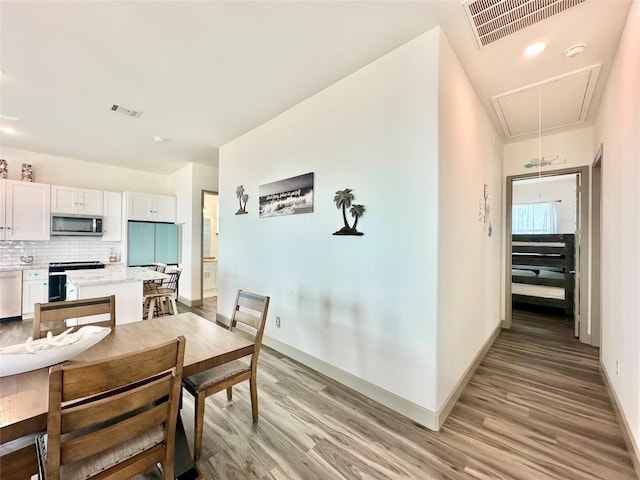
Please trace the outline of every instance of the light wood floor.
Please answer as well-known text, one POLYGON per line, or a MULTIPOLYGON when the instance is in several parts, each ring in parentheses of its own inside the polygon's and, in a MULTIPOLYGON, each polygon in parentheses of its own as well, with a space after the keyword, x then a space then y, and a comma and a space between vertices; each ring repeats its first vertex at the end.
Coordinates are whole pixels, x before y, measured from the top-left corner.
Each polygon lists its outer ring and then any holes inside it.
MULTIPOLYGON (((207 398, 202 459, 197 464, 205 479, 315 480, 338 479, 601 479, 612 480, 636 478, 598 368, 598 350, 573 339, 571 323, 563 319, 514 311, 514 328, 500 333, 441 430, 433 433, 386 408, 268 348, 263 348, 260 358, 259 377, 260 420, 255 426, 251 421, 248 385, 234 386, 234 400, 228 403, 224 393, 207 398)), ((182 416, 190 443, 192 439, 193 400, 185 392, 182 416)), ((209 304, 195 312, 210 319, 215 318, 215 307, 209 304)))
MULTIPOLYGON (((260 421, 252 425, 247 384, 234 388, 234 401, 229 403, 224 393, 207 398, 203 457, 197 464, 206 479, 310 480, 315 479, 602 479, 611 480, 636 478, 618 425, 598 369, 598 350, 573 339, 571 321, 515 311, 513 329, 501 332, 440 432, 432 432, 272 350, 264 347, 260 357, 259 378, 260 421)), ((191 442, 193 405, 190 395, 185 394, 182 416, 191 442)))

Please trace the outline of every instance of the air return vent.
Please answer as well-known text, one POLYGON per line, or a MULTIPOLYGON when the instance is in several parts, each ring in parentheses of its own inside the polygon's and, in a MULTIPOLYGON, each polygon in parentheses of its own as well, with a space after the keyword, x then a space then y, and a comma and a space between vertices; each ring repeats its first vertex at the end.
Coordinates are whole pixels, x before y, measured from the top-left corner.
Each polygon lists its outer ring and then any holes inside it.
POLYGON ((131 108, 115 104, 113 104, 108 108, 112 111, 126 115, 130 117, 137 118, 142 114, 142 111, 135 110, 131 108))
POLYGON ((467 14, 479 46, 483 47, 493 42, 548 18, 565 10, 585 2, 587 0, 469 0, 463 2, 467 14))

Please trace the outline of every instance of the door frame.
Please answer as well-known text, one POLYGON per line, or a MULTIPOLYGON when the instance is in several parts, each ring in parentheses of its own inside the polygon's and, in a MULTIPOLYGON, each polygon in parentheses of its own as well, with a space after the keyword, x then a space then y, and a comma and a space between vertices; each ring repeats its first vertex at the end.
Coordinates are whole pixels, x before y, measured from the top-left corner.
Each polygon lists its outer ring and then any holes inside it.
POLYGON ((590 280, 591 278, 590 301, 591 335, 591 345, 598 347, 600 346, 601 331, 601 318, 602 314, 601 307, 601 225, 602 199, 603 151, 603 144, 601 143, 595 156, 592 165, 592 205, 591 228, 591 269, 590 280))
POLYGON ((200 263, 200 296, 202 304, 204 304, 204 258, 203 260, 204 236, 203 234, 204 230, 204 225, 203 210, 205 206, 205 195, 212 195, 219 196, 219 192, 210 190, 202 189, 201 192, 200 219, 200 263))
POLYGON ((511 234, 512 226, 513 180, 541 177, 548 177, 572 174, 579 174, 581 189, 579 211, 580 239, 576 239, 576 244, 580 240, 580 257, 579 261, 580 275, 580 295, 578 320, 580 324, 580 341, 584 343, 591 343, 591 337, 589 330, 588 308, 590 295, 588 277, 589 222, 589 166, 583 166, 540 172, 534 172, 506 177, 505 196, 505 231, 504 235, 505 253, 505 318, 501 328, 510 329, 512 325, 512 290, 511 286, 512 256, 512 238, 511 234))

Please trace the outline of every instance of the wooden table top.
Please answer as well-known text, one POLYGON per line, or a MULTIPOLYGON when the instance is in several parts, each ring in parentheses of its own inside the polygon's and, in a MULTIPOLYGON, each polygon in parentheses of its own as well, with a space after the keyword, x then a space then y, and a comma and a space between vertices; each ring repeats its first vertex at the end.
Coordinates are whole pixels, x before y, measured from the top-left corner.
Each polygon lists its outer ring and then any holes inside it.
MULTIPOLYGON (((221 364, 230 360, 251 354, 254 348, 253 343, 246 337, 232 333, 210 321, 189 312, 155 319, 119 325, 106 337, 97 344, 74 358, 70 362, 84 362, 97 360, 131 352, 171 340, 182 334, 186 339, 183 375, 188 376, 221 364)), ((48 406, 48 367, 34 371, 0 378, 0 444, 37 432, 46 430, 46 425, 48 406)))

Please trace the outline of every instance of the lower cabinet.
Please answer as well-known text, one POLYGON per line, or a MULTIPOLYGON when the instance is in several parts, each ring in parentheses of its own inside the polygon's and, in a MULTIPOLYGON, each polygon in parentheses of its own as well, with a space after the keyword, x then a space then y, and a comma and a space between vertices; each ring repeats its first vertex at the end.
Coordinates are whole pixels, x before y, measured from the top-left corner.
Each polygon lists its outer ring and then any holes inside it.
POLYGON ((22 314, 23 318, 32 318, 34 314, 34 307, 35 303, 48 303, 48 270, 44 269, 40 270, 23 270, 22 314))
POLYGON ((205 260, 203 263, 203 297, 217 296, 217 261, 205 260))

